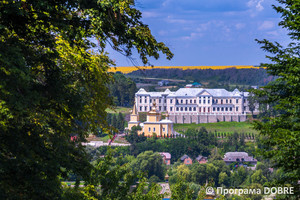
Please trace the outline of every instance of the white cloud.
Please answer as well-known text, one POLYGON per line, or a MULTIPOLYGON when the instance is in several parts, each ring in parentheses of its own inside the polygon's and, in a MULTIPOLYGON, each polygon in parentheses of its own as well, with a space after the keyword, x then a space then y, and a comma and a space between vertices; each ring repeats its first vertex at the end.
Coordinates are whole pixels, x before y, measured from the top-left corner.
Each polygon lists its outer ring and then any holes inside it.
POLYGON ((260 11, 264 10, 264 6, 263 8, 262 3, 265 1, 263 0, 250 0, 247 2, 247 6, 251 8, 255 8, 256 11, 260 11))
POLYGON ((268 30, 273 28, 275 24, 273 23, 275 22, 269 21, 265 21, 257 28, 260 30, 268 30))
POLYGON ((159 15, 159 13, 158 12, 154 12, 144 11, 142 14, 143 18, 149 18, 158 17, 159 15))
POLYGON ((168 16, 166 19, 167 22, 169 23, 173 23, 186 24, 192 22, 190 20, 180 19, 173 18, 172 16, 168 16))
POLYGON ((164 36, 168 34, 168 32, 164 30, 162 30, 158 32, 159 35, 164 36))
POLYGON ((180 39, 185 40, 191 40, 199 38, 203 36, 204 34, 197 32, 192 32, 189 36, 185 36, 180 39))
POLYGON ((279 35, 278 31, 271 31, 266 33, 269 35, 275 37, 279 36, 279 35))
POLYGON ((236 25, 235 23, 235 28, 238 30, 243 29, 246 25, 243 23, 237 23, 236 25))

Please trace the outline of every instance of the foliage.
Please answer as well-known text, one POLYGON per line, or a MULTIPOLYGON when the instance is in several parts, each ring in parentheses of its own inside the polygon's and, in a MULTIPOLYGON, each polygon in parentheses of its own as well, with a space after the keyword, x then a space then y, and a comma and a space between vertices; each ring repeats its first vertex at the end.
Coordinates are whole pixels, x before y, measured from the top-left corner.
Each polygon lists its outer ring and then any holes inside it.
POLYGON ((108 43, 116 50, 130 57, 135 48, 144 64, 149 64, 148 57, 159 58, 160 51, 170 59, 173 55, 163 43, 156 41, 147 25, 143 24, 141 20, 141 12, 135 9, 135 1, 108 0, 98 1, 94 0, 50 1, 23 0, 21 1, 1 1, 0 6, 0 121, 0 190, 1 198, 10 199, 60 199, 62 192, 60 178, 65 178, 70 171, 87 179, 91 168, 81 143, 88 134, 106 126, 106 108, 111 106, 112 101, 107 86, 113 76, 106 71, 113 63, 106 54, 105 48, 108 43), (87 38, 95 38, 99 43, 98 47, 87 38), (77 140, 70 141, 70 134, 77 136, 77 140), (100 51, 94 52, 90 50, 96 46, 100 51))
POLYGON ((164 180, 165 174, 165 168, 163 164, 163 160, 161 155, 157 153, 153 153, 153 151, 145 151, 137 156, 135 160, 131 163, 132 170, 135 171, 140 171, 146 173, 146 177, 150 177, 154 175, 158 177, 160 180, 164 180))
MULTIPOLYGON (((300 179, 300 125, 300 83, 299 79, 300 75, 300 62, 299 53, 300 47, 299 43, 300 35, 299 21, 300 11, 300 0, 293 1, 279 0, 280 5, 272 7, 281 15, 282 20, 279 24, 281 27, 287 29, 289 37, 293 41, 285 47, 276 42, 271 42, 267 40, 257 40, 258 43, 262 45, 262 49, 270 54, 266 57, 270 59, 271 63, 260 65, 267 68, 268 74, 280 77, 273 83, 264 87, 264 90, 254 91, 255 94, 263 99, 263 103, 274 106, 275 111, 274 115, 268 117, 262 122, 256 122, 255 128, 266 138, 261 142, 268 148, 260 153, 264 156, 264 158, 272 160, 275 167, 284 169, 286 176, 279 180, 282 183, 289 183, 294 184, 295 188, 299 188, 298 180, 300 179)), ((299 189, 294 190, 298 193, 299 189)))
POLYGON ((141 176, 139 176, 131 170, 130 161, 125 158, 125 159, 121 156, 116 156, 114 151, 111 149, 109 149, 105 157, 99 158, 95 164, 95 168, 93 168, 92 173, 89 180, 86 181, 84 188, 77 188, 73 189, 68 187, 64 188, 63 199, 85 199, 90 200, 105 199, 109 200, 110 199, 130 200, 135 199, 160 199, 163 197, 159 193, 160 190, 158 184, 153 184, 151 188, 148 192, 145 189, 147 185, 146 182, 147 180, 141 176), (134 189, 132 186, 134 185, 138 186, 134 189))
POLYGON ((189 81, 193 80, 200 83, 209 82, 210 84, 206 86, 213 88, 224 88, 232 90, 237 85, 249 85, 247 86, 256 85, 265 85, 272 80, 276 78, 267 74, 266 70, 262 68, 237 69, 236 68, 218 69, 215 70, 211 69, 190 69, 184 70, 176 68, 177 69, 167 68, 162 69, 156 68, 152 69, 135 71, 127 75, 134 76, 143 76, 155 78, 174 79, 181 79, 189 81), (233 87, 229 87, 230 84, 233 87))
POLYGON ((127 106, 125 107, 133 106, 134 102, 135 93, 137 92, 137 88, 135 82, 130 79, 131 78, 126 78, 123 74, 119 73, 115 73, 113 76, 113 80, 109 85, 108 83, 108 87, 110 91, 110 96, 114 98, 114 102, 116 106, 127 106))

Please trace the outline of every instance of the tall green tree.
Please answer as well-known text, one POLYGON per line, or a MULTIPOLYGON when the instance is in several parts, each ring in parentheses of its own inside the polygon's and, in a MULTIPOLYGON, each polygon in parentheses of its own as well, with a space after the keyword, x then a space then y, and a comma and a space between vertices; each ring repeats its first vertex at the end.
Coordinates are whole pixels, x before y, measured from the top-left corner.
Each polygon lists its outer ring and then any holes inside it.
POLYGON ((130 57, 134 48, 136 49, 143 63, 148 64, 149 57, 159 58, 160 52, 166 55, 169 60, 173 55, 167 47, 153 37, 148 26, 141 21, 141 12, 135 8, 135 2, 131 0, 75 0, 71 1, 61 0, 29 0, 15 1, 9 0, 0 2, 0 161, 0 199, 61 199, 62 189, 60 179, 66 177, 69 171, 86 179, 92 167, 88 161, 81 143, 90 131, 106 127, 106 109, 112 103, 107 86, 113 76, 106 71, 113 64, 105 51, 106 45, 110 44, 114 49, 130 57), (78 136, 75 140, 70 141, 70 134, 78 136), (88 38, 95 38, 99 43, 95 44, 88 38))
MULTIPOLYGON (((279 24, 282 28, 286 29, 291 40, 291 43, 285 47, 276 42, 272 42, 267 40, 256 40, 262 45, 262 49, 270 54, 266 57, 270 59, 271 64, 262 64, 261 66, 266 67, 269 74, 279 77, 273 83, 267 86, 262 90, 253 91, 260 97, 264 97, 264 103, 276 105, 273 108, 278 112, 270 117, 266 118, 265 122, 256 122, 255 126, 261 135, 265 136, 265 140, 261 141, 266 147, 266 151, 262 151, 264 157, 271 160, 277 168, 282 168, 286 175, 280 178, 279 182, 292 184, 297 188, 299 188, 298 180, 300 179, 300 93, 300 59, 299 55, 300 49, 300 0, 277 0, 281 4, 273 7, 281 16, 282 20, 279 24)), ((294 190, 298 193, 299 189, 294 190)))

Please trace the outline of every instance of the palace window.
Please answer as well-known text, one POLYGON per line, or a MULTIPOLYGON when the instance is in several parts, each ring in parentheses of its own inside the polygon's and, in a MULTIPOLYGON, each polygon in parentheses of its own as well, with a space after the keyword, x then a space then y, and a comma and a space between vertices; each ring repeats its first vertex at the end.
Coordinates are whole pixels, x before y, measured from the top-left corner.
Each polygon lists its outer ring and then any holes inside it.
POLYGON ((170 111, 174 110, 172 108, 174 107, 170 107, 170 111))
POLYGON ((145 111, 147 111, 148 110, 146 105, 145 107, 145 111))
POLYGON ((210 104, 210 100, 208 100, 208 104, 210 104))
MULTIPOLYGON (((180 108, 176 107, 176 111, 179 111, 179 109, 180 108)), ((171 106, 171 108, 172 108, 172 107, 171 106)))
POLYGON ((183 107, 181 107, 181 111, 183 111, 183 107))
POLYGON ((204 104, 206 104, 206 100, 204 98, 203 103, 204 104))
POLYGON ((218 99, 216 99, 215 102, 218 103, 218 99))
POLYGON ((240 108, 236 107, 236 111, 240 110, 238 109, 240 108))
POLYGON ((168 110, 167 109, 166 105, 164 108, 164 111, 168 110))
POLYGON ((199 99, 199 104, 201 104, 201 99, 199 99))
POLYGON ((140 111, 142 111, 142 107, 140 107, 140 111))
POLYGON ((221 99, 221 104, 223 104, 223 99, 221 99))
POLYGON ((181 105, 183 102, 183 100, 181 100, 181 105))
POLYGON ((194 100, 194 104, 196 104, 196 100, 194 100))
POLYGON ((149 129, 149 132, 151 132, 151 128, 149 127, 148 131, 149 129))
POLYGON ((161 106, 159 106, 159 111, 161 111, 161 106))
POLYGON ((164 101, 165 104, 167 102, 165 98, 164 101))
POLYGON ((159 99, 159 103, 161 103, 161 99, 159 99))
POLYGON ((190 103, 192 103, 192 100, 190 100, 190 103))
POLYGON ((236 103, 238 103, 238 99, 236 99, 236 103))
POLYGON ((194 106, 193 111, 196 111, 196 107, 195 108, 194 106))
POLYGON ((153 129, 153 132, 155 132, 155 126, 153 129))
POLYGON ((172 101, 174 100, 170 99, 170 103, 174 102, 172 101))
POLYGON ((213 111, 215 111, 215 107, 213 107, 213 111))
POLYGON ((201 112, 201 107, 199 107, 199 112, 201 112))
POLYGON ((192 109, 193 108, 189 107, 189 111, 192 111, 192 109))
POLYGON ((228 104, 228 99, 226 99, 226 104, 228 104))
POLYGON ((205 112, 205 106, 203 109, 203 112, 205 112))
POLYGON ((220 109, 221 108, 217 107, 217 111, 220 111, 220 109))
POLYGON ((232 111, 232 107, 230 107, 230 111, 232 111))
POLYGON ((145 103, 147 103, 147 99, 145 97, 145 103))
POLYGON ((165 128, 163 128, 163 132, 165 132, 165 128))
POLYGON ((140 103, 142 103, 142 98, 140 98, 140 103))
POLYGON ((227 108, 226 106, 225 111, 228 111, 228 107, 227 108))
POLYGON ((221 107, 221 111, 224 111, 224 107, 221 107))
POLYGON ((231 105, 232 101, 230 98, 230 103, 231 105))
POLYGON ((187 111, 187 107, 185 107, 185 111, 187 111))
POLYGON ((188 104, 188 100, 186 100, 186 104, 188 104))

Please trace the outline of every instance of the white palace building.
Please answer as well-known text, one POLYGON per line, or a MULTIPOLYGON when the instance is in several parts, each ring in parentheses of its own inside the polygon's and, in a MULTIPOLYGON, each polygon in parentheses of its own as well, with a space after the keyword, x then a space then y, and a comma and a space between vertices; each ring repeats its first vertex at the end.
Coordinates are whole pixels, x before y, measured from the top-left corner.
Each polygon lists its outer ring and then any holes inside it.
MULTIPOLYGON (((155 101, 156 105, 156 109, 160 112, 168 112, 171 120, 175 123, 210 123, 222 121, 236 121, 238 122, 246 120, 246 114, 251 113, 248 104, 249 104, 248 100, 249 92, 242 92, 237 89, 231 92, 224 89, 215 89, 193 88, 181 88, 174 92, 172 92, 168 89, 163 92, 148 92, 141 88, 135 95, 136 108, 138 112, 149 112, 155 101)), ((254 113, 258 113, 257 105, 254 113)))

